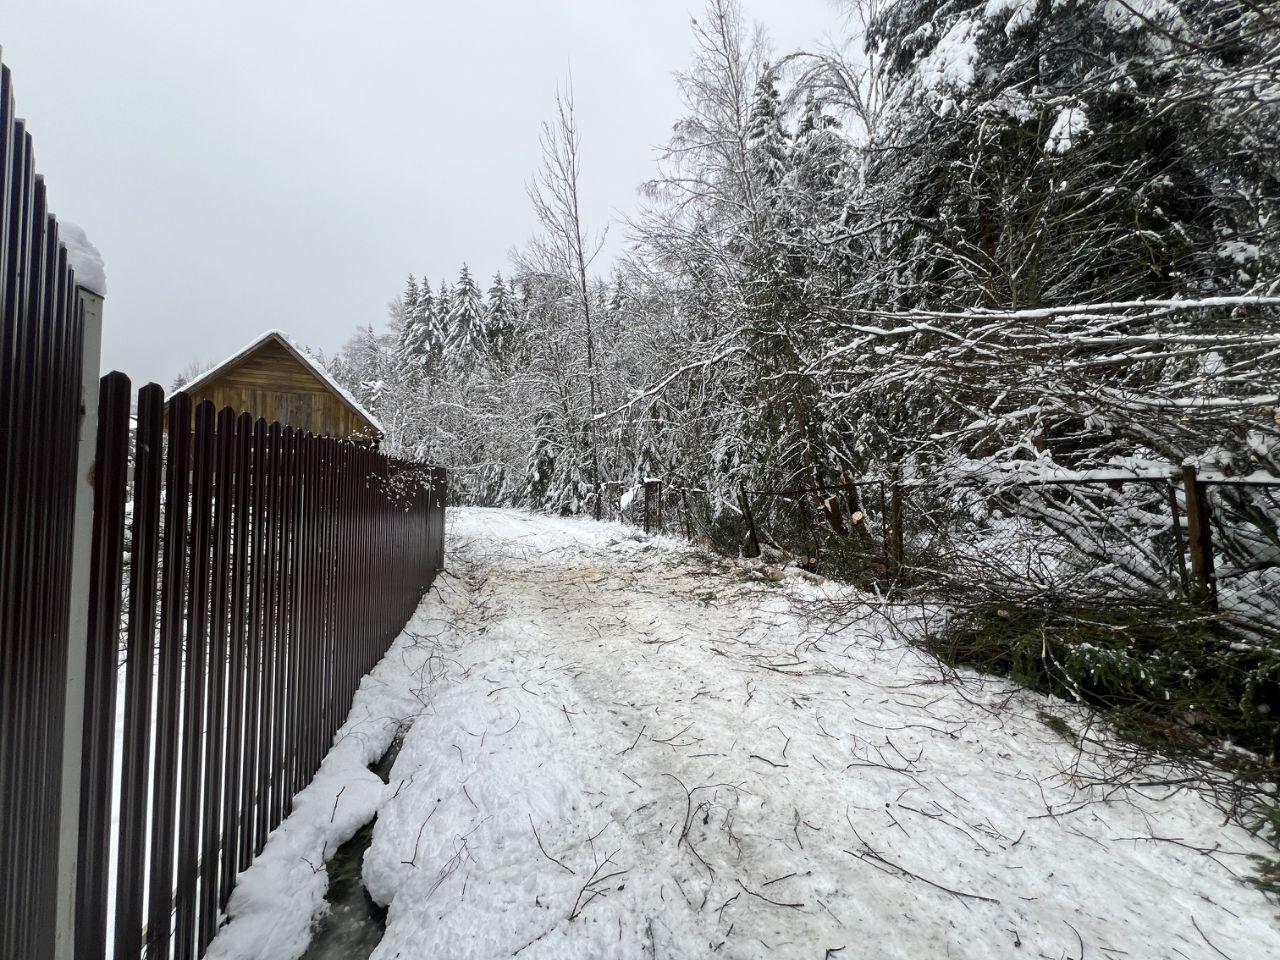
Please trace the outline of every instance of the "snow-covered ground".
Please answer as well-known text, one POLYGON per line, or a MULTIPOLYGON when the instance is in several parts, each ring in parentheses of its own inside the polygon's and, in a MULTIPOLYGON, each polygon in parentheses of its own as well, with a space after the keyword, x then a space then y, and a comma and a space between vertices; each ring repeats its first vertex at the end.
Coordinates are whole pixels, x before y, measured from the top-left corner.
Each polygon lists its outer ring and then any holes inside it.
POLYGON ((484 510, 453 511, 446 574, 363 690, 323 773, 244 878, 214 956, 282 960, 297 957, 323 893, 324 871, 316 865, 377 809, 378 820, 364 866, 367 887, 391 912, 376 960, 431 958, 729 957, 878 958, 985 957, 1280 957, 1276 908, 1242 881, 1261 846, 1194 795, 1159 786, 1101 796, 1080 785, 1093 762, 1036 717, 1043 710, 1078 724, 1073 710, 988 677, 955 682, 875 617, 833 633, 813 614, 825 589, 798 578, 763 583, 667 539, 643 537, 622 526, 484 510), (403 748, 386 787, 363 768, 410 721, 403 748))

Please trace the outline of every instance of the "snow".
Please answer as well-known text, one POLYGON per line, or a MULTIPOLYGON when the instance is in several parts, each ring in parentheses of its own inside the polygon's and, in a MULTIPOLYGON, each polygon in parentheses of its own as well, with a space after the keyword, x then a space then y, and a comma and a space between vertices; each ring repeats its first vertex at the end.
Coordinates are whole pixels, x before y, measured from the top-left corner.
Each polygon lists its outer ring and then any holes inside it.
POLYGON ((832 628, 832 604, 857 596, 848 588, 785 574, 781 582, 622 525, 467 508, 451 514, 450 568, 362 693, 322 775, 243 880, 212 956, 228 960, 296 958, 326 882, 318 861, 378 808, 364 876, 372 896, 390 906, 386 934, 372 960, 417 957, 856 957, 1163 956, 1261 958, 1280 953, 1280 931, 1262 894, 1240 882, 1262 845, 1193 793, 1171 787, 1091 786, 1107 769, 1096 724, 1083 751, 1038 719, 1052 713, 1079 736, 1088 722, 1082 711, 1000 680, 968 674, 952 679, 908 640, 926 613, 869 614, 832 628), (364 769, 400 727, 411 723, 386 788, 364 769))
POLYGON ((638 496, 643 492, 643 488, 637 485, 633 485, 621 495, 619 507, 621 511, 627 511, 638 496))
POLYGON ((1005 28, 1006 35, 1011 35, 1022 26, 1030 22, 1035 16, 1038 0, 988 0, 984 13, 987 18, 993 18, 1008 14, 1009 18, 1006 23, 1005 28))
POLYGON ((1238 264, 1243 265, 1259 260, 1260 249, 1257 244, 1236 240, 1223 242, 1219 249, 1219 255, 1238 264))
POLYGON ((1180 31, 1184 25, 1177 8, 1167 0, 1104 0, 1099 9, 1099 13, 1104 22, 1119 31, 1150 29, 1153 25, 1160 29, 1180 31))
POLYGON ((977 57, 977 43, 980 27, 977 21, 963 17, 953 25, 927 56, 922 59, 917 68, 923 87, 927 90, 949 89, 959 91, 966 90, 974 82, 974 63, 977 57))
POLYGON ((1089 131, 1088 117, 1085 108, 1077 103, 1060 108, 1049 134, 1045 149, 1047 153, 1062 154, 1071 150, 1076 140, 1089 131))
POLYGON ((84 229, 76 224, 65 220, 59 220, 59 237, 67 251, 69 265, 73 271, 77 285, 100 297, 106 297, 106 284, 104 263, 100 252, 89 239, 84 229))

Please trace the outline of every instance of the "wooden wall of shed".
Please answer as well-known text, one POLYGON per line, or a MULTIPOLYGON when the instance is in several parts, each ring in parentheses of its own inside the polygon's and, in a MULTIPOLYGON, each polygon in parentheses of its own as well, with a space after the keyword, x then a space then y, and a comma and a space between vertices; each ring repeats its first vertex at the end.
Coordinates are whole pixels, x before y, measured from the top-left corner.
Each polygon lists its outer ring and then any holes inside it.
POLYGON ((218 410, 225 406, 294 428, 339 438, 370 439, 371 428, 348 404, 278 343, 269 342, 249 356, 190 391, 194 405, 209 399, 218 410))

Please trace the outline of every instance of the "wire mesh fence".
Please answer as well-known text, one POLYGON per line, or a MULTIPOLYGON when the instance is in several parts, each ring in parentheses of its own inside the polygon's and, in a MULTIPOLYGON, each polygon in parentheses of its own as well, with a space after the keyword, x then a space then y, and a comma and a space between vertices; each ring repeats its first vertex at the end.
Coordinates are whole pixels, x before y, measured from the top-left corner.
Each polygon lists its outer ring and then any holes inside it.
POLYGON ((606 518, 708 544, 724 552, 767 557, 865 586, 929 589, 956 604, 1015 599, 1034 604, 1053 597, 1087 605, 1130 603, 1142 597, 1155 602, 1190 602, 1220 613, 1249 630, 1269 632, 1280 622, 1280 480, 1269 476, 1232 477, 1171 465, 1159 471, 1058 471, 1051 475, 960 478, 896 475, 756 488, 742 484, 717 493, 684 481, 652 478, 606 484, 606 518))

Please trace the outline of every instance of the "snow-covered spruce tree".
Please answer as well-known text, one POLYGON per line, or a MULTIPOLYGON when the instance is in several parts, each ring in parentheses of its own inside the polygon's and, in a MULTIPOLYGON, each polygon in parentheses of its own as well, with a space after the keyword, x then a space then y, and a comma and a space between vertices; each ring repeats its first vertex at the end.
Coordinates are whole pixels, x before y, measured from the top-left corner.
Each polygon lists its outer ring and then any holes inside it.
POLYGON ((428 365, 430 357, 430 320, 433 309, 429 287, 424 283, 420 289, 414 277, 411 273, 399 306, 399 335, 396 355, 398 379, 407 384, 420 377, 428 365))
POLYGON ((1133 17, 1121 3, 1034 0, 899 0, 873 23, 869 41, 888 55, 894 105, 891 141, 874 159, 873 177, 893 190, 910 217, 894 236, 911 306, 961 302, 1012 309, 1058 303, 1129 300, 1200 291, 1211 282, 1213 267, 1202 262, 1225 226, 1226 213, 1214 200, 1214 172, 1198 161, 1196 147, 1212 122, 1206 104, 1181 94, 1186 72, 1199 66, 1169 55, 1168 33, 1182 29, 1182 21, 1171 3, 1144 3, 1150 18, 1133 17), (921 143, 923 150, 902 150, 907 143, 921 143))
POLYGON ((447 360, 457 371, 469 371, 486 349, 485 312, 482 294, 464 262, 451 296, 447 324, 447 360))
POLYGON ((430 371, 438 368, 442 361, 446 345, 443 331, 442 320, 436 299, 431 290, 428 280, 424 277, 421 283, 415 320, 420 325, 422 332, 421 337, 423 346, 422 365, 424 371, 430 371))
POLYGON ((453 309, 453 294, 446 280, 441 280, 435 298, 435 315, 437 320, 436 327, 440 345, 442 363, 449 346, 453 341, 452 321, 453 309))
POLYGON ((512 290, 503 279, 501 272, 496 272, 486 296, 485 307, 485 347, 492 361, 502 366, 508 362, 516 349, 517 321, 517 309, 512 290))
MULTIPOLYGON (((748 170, 756 188, 756 215, 738 240, 745 274, 743 278, 749 325, 745 332, 753 390, 761 405, 748 433, 758 464, 753 472, 768 486, 781 489, 810 487, 819 492, 835 478, 823 435, 824 410, 815 379, 800 375, 818 335, 816 295, 822 287, 800 223, 805 187, 800 184, 795 145, 784 130, 774 71, 766 64, 757 83, 748 130, 747 150, 748 170)), ((782 524, 811 529, 819 519, 814 503, 827 501, 820 492, 809 496, 769 500, 764 506, 774 517, 780 535, 782 524)), ((835 510, 825 510, 826 522, 838 533, 844 526, 835 510)), ((797 546, 808 539, 797 529, 787 539, 797 546)), ((814 110, 808 119, 820 123, 814 110)))

